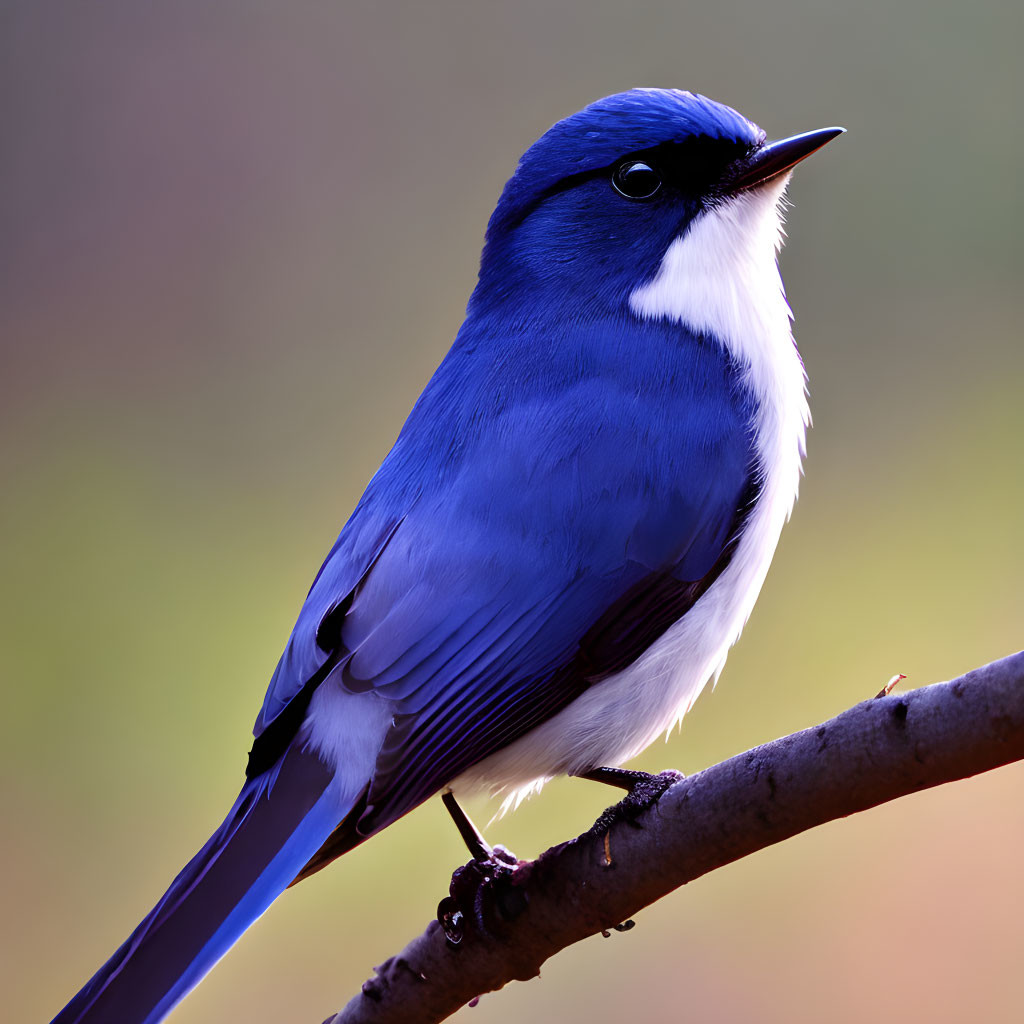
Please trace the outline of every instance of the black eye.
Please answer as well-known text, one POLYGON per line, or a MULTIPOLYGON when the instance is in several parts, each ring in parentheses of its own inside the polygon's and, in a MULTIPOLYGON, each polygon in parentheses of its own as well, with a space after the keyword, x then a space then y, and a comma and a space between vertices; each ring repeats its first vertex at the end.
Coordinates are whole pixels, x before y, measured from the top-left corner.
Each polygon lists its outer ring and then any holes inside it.
POLYGON ((638 200, 651 198, 658 192, 662 183, 660 176, 652 167, 643 161, 635 160, 622 162, 615 170, 612 176, 612 183, 615 189, 622 195, 628 198, 638 200))

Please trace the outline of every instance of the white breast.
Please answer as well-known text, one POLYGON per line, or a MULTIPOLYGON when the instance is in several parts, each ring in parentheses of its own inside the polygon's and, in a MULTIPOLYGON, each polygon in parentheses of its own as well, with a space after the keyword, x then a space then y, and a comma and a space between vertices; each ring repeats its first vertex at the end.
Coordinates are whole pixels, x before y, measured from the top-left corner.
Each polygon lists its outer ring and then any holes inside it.
POLYGON ((594 686, 556 716, 472 768, 452 785, 457 791, 484 788, 507 794, 503 808, 513 805, 554 776, 602 765, 616 766, 634 756, 681 719, 709 680, 718 676, 753 607, 768 570, 781 531, 797 495, 808 416, 803 368, 791 335, 791 316, 776 263, 782 235, 781 209, 788 175, 734 197, 700 216, 667 250, 657 275, 631 295, 631 308, 642 318, 667 318, 718 338, 740 362, 757 401, 755 445, 764 484, 728 567, 694 606, 628 669, 594 686))

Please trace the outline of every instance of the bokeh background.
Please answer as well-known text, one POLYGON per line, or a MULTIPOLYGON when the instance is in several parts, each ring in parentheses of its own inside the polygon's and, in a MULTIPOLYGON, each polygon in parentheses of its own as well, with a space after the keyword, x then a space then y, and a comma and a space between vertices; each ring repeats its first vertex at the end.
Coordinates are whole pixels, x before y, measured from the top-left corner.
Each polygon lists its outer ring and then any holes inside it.
MULTIPOLYGON (((851 131, 797 172, 783 268, 811 381, 815 421, 802 496, 753 619, 715 692, 704 695, 679 734, 638 763, 689 771, 841 711, 901 671, 916 685, 951 676, 1022 646, 1024 367, 1022 273, 1022 5, 998 1, 906 0, 571 4, 116 2, 101 4, 0 3, 0 667, 2 1002, 7 1020, 46 1021, 114 949, 221 818, 238 788, 255 710, 313 572, 461 321, 488 212, 520 152, 553 121, 601 95, 643 83, 692 88, 734 105, 778 136, 840 122, 851 131)), ((548 963, 541 979, 487 997, 465 1016, 474 1021, 1018 1021, 1022 1012, 1024 771, 1020 765, 831 824, 702 879, 641 914, 630 934, 588 940, 548 963)), ((179 1010, 176 1021, 318 1022, 355 992, 369 970, 424 926, 464 851, 435 800, 323 874, 286 894, 179 1010)), ((558 783, 487 833, 527 857, 589 825, 611 794, 579 781, 558 783)))

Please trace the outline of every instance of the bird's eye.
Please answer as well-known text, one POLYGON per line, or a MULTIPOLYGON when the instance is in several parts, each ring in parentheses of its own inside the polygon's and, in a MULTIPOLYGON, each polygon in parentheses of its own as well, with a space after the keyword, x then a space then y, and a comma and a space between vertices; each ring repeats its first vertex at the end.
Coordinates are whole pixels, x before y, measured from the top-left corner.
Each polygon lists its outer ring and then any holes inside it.
POLYGON ((622 163, 615 170, 612 176, 612 183, 615 189, 622 195, 628 198, 636 200, 648 199, 654 196, 661 188, 662 182, 658 173, 647 163, 637 160, 630 160, 622 163))

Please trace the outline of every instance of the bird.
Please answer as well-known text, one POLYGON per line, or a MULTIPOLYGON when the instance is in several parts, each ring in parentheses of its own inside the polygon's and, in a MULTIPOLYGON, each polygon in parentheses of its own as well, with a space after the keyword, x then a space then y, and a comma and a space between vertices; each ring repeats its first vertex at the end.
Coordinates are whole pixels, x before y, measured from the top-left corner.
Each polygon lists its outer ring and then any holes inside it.
POLYGON ((727 105, 677 89, 633 89, 598 100, 552 126, 521 157, 490 218, 465 320, 314 578, 258 712, 242 790, 221 825, 120 948, 54 1018, 54 1024, 153 1024, 165 1018, 280 894, 441 792, 476 857, 490 854, 456 804, 459 795, 486 789, 512 806, 557 775, 583 776, 633 789, 640 774, 621 767, 683 717, 707 683, 717 678, 754 605, 797 495, 809 421, 806 380, 778 267, 785 193, 794 166, 845 130, 833 127, 770 141, 762 129, 727 105))

